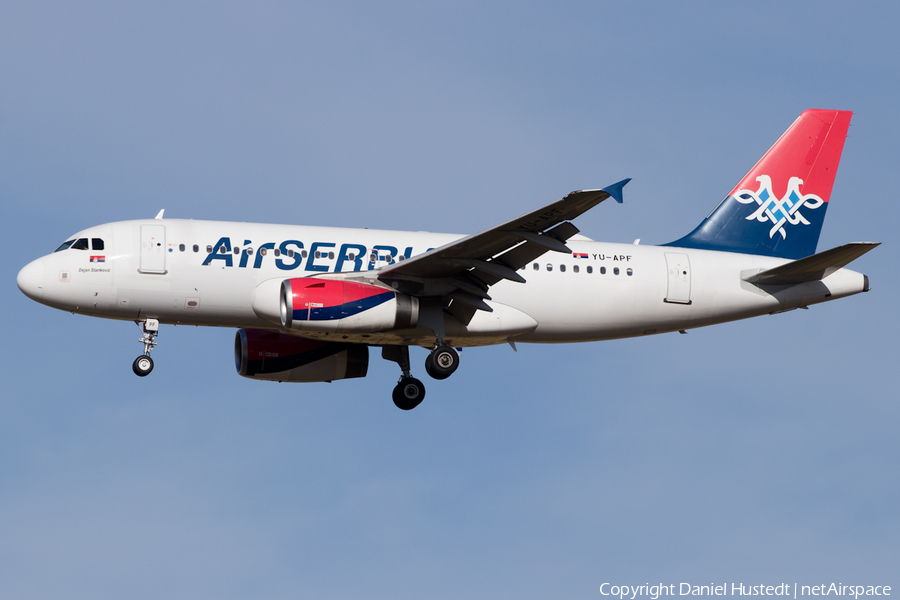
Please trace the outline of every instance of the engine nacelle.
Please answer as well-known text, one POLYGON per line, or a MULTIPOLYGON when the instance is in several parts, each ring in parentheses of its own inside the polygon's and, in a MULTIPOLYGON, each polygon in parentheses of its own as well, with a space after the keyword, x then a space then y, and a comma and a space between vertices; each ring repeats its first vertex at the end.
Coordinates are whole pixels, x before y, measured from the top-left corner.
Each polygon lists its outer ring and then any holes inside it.
POLYGON ((294 278, 281 282, 280 313, 282 326, 287 329, 302 331, 318 331, 352 333, 367 332, 378 332, 415 327, 418 319, 418 299, 384 287, 343 280, 312 278, 294 278))
POLYGON ((235 362, 238 374, 253 379, 294 382, 319 382, 366 376, 368 364, 368 346, 335 342, 323 342, 270 331, 254 329, 239 329, 235 339, 235 362))

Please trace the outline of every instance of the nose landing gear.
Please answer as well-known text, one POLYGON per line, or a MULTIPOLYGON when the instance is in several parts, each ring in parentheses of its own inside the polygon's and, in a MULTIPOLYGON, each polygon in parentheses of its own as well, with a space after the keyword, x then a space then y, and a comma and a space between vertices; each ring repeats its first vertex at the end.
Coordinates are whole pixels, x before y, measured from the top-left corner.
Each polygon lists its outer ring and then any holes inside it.
POLYGON ((157 343, 156 338, 158 336, 159 322, 155 319, 148 319, 142 323, 136 321, 136 323, 142 331, 142 336, 138 341, 144 344, 144 354, 137 357, 133 363, 133 370, 136 375, 143 377, 149 374, 153 369, 154 363, 150 357, 150 353, 157 343))

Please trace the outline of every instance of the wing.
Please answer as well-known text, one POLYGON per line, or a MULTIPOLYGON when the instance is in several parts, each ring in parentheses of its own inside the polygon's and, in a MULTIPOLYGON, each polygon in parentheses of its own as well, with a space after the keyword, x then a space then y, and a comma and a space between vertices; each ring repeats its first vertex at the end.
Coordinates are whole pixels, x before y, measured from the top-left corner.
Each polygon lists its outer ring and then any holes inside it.
POLYGON ((550 250, 567 253, 571 252, 564 242, 580 231, 570 221, 611 196, 621 204, 623 187, 631 180, 626 179, 600 190, 576 191, 553 203, 480 233, 468 236, 405 261, 388 266, 379 271, 378 278, 398 290, 418 297, 440 297, 451 301, 448 311, 467 324, 476 310, 492 310, 483 300, 489 300, 488 288, 502 279, 523 283, 525 279, 516 271, 550 250))

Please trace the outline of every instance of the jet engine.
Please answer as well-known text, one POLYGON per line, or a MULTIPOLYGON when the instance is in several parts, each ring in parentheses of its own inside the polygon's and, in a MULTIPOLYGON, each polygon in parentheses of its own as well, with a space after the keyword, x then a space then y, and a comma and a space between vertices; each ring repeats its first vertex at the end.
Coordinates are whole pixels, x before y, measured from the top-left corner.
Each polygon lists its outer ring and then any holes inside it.
POLYGON ((366 376, 368 364, 368 346, 336 342, 325 342, 307 339, 281 333, 256 329, 239 329, 235 338, 235 365, 240 375, 253 379, 294 382, 319 382, 366 376))
POLYGON ((418 319, 418 299, 395 291, 389 288, 350 281, 314 278, 295 278, 283 281, 281 285, 280 308, 281 325, 286 329, 300 331, 318 331, 352 333, 363 332, 378 332, 415 327, 418 319))

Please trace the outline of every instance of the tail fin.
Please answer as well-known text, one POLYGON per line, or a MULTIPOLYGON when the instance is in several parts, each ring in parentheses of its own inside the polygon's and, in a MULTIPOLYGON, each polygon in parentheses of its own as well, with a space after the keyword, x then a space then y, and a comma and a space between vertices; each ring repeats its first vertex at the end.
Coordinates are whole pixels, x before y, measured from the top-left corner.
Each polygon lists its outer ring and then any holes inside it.
POLYGON ((710 215, 692 233, 666 246, 717 250, 798 259, 815 253, 852 113, 848 111, 811 109, 802 113, 799 117, 710 215))

